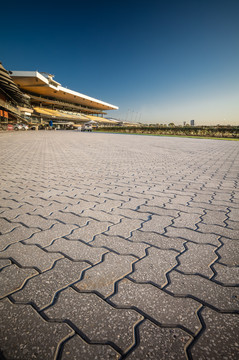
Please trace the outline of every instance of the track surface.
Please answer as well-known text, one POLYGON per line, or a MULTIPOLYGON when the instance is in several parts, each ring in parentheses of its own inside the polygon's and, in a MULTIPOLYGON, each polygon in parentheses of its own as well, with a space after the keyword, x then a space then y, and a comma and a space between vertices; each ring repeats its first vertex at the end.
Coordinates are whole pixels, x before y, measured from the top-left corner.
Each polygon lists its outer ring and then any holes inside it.
POLYGON ((239 249, 239 146, 238 142, 176 138, 118 135, 94 133, 31 131, 0 134, 1 180, 0 235, 0 346, 2 359, 148 359, 237 359, 239 350, 239 249))

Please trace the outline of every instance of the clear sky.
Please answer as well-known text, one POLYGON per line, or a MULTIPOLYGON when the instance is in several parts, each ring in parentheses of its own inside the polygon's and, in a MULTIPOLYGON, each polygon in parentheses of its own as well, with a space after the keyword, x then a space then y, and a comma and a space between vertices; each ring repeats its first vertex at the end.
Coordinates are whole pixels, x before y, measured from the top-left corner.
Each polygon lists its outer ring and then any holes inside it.
POLYGON ((55 80, 68 88, 119 106, 119 111, 110 111, 107 115, 126 120, 148 123, 170 123, 181 124, 194 118, 197 124, 239 124, 239 0, 125 0, 82 0, 74 1, 70 0, 62 2, 53 0, 36 2, 23 0, 17 2, 5 1, 1 6, 0 60, 7 70, 35 70, 47 72, 55 75, 55 80))

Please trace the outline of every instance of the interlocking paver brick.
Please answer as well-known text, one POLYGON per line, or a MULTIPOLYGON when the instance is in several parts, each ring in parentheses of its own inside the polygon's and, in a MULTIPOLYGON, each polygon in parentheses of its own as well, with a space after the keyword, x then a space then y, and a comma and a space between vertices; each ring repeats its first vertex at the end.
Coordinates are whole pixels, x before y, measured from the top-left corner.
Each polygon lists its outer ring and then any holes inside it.
POLYGON ((239 304, 238 300, 236 300, 239 296, 239 288, 231 287, 225 287, 214 282, 197 275, 184 275, 174 271, 169 274, 171 282, 167 288, 171 292, 176 295, 189 295, 194 297, 222 311, 239 310, 239 304))
POLYGON ((147 320, 139 326, 140 343, 136 349, 128 356, 128 359, 134 360, 145 359, 160 359, 164 360, 175 359, 187 359, 184 349, 187 343, 191 338, 187 333, 180 329, 172 328, 174 329, 162 328, 159 327, 147 320))
POLYGON ((216 261, 218 257, 215 253, 216 248, 214 246, 203 244, 195 244, 189 242, 187 245, 187 251, 180 255, 178 259, 180 263, 178 270, 188 274, 200 274, 205 276, 210 277, 214 275, 214 273, 210 267, 211 264, 216 261))
POLYGON ((5 267, 9 265, 11 265, 11 261, 8 259, 0 259, 0 270, 5 267))
POLYGON ((144 221, 149 219, 149 213, 140 212, 136 210, 127 209, 123 209, 119 207, 119 208, 114 209, 112 210, 112 214, 117 215, 115 214, 120 215, 120 218, 125 217, 132 219, 136 219, 144 221))
POLYGON ((1 217, 2 217, 10 221, 20 215, 23 214, 34 211, 36 208, 37 207, 28 204, 24 204, 20 206, 20 207, 12 209, 3 209, 5 210, 1 213, 1 217))
POLYGON ((114 213, 109 213, 102 211, 98 211, 94 209, 90 210, 85 210, 82 214, 82 216, 100 221, 110 222, 114 224, 118 223, 121 220, 122 216, 117 215, 114 213))
POLYGON ((56 260, 62 258, 62 255, 58 254, 49 254, 38 247, 34 245, 25 245, 21 243, 16 243, 7 248, 8 249, 0 253, 0 258, 12 258, 19 264, 24 267, 35 267, 41 271, 44 271, 51 268, 56 260))
POLYGON ((133 231, 141 227, 142 221, 140 220, 132 220, 127 218, 123 218, 118 224, 111 226, 109 230, 105 232, 106 235, 115 236, 121 236, 126 238, 130 236, 132 231, 133 231))
POLYGON ((174 249, 181 252, 185 249, 183 245, 187 241, 180 238, 177 238, 169 237, 155 233, 151 232, 143 232, 139 230, 137 230, 132 233, 132 236, 128 238, 130 241, 137 242, 142 242, 164 249, 174 249))
POLYGON ((21 224, 17 224, 13 222, 7 221, 6 219, 0 218, 0 235, 8 233, 14 229, 15 228, 19 226, 21 224))
POLYGON ((175 219, 173 221, 175 227, 184 228, 189 228, 194 230, 198 229, 197 228, 196 224, 201 221, 200 216, 197 214, 192 214, 180 212, 179 217, 178 217, 175 219))
POLYGON ((212 225, 207 225, 203 223, 200 223, 198 226, 199 231, 200 231, 207 234, 208 233, 213 233, 219 235, 217 236, 222 236, 227 237, 231 239, 238 240, 239 238, 239 230, 236 231, 222 226, 212 225))
POLYGON ((74 286, 81 291, 97 291, 105 297, 107 297, 114 292, 114 285, 116 281, 122 278, 128 274, 132 271, 132 264, 136 261, 135 257, 131 256, 123 256, 112 253, 107 253, 105 257, 104 261, 86 271, 83 279, 74 286))
POLYGON ((116 208, 121 206, 123 203, 123 202, 116 200, 112 200, 108 199, 103 202, 103 203, 95 205, 95 209, 99 211, 101 210, 104 211, 109 212, 116 208))
POLYGON ((239 285, 239 267, 237 266, 234 267, 234 266, 231 267, 223 265, 219 263, 216 263, 212 265, 217 274, 216 275, 214 279, 219 282, 228 285, 239 285))
POLYGON ((80 200, 82 201, 78 201, 80 202, 74 205, 67 205, 63 211, 68 213, 69 212, 73 213, 77 215, 81 214, 84 210, 87 210, 95 207, 97 203, 88 201, 80 200))
POLYGON ((39 229, 33 228, 27 228, 23 226, 19 226, 15 228, 10 232, 3 235, 0 235, 0 251, 4 250, 5 248, 11 244, 27 239, 32 235, 35 233, 39 232, 39 229))
POLYGON ((52 302, 56 292, 70 285, 80 279, 82 274, 82 271, 88 268, 89 264, 82 262, 73 262, 67 259, 60 259, 56 264, 54 268, 43 273, 29 280, 28 282, 22 290, 14 294, 13 297, 17 302, 23 302, 27 303, 31 301, 36 304, 38 308, 43 308, 48 305, 52 302))
POLYGON ((149 213, 154 214, 160 216, 166 216, 177 217, 179 212, 178 210, 171 210, 167 208, 153 206, 143 205, 138 209, 138 212, 149 213))
POLYGON ((80 228, 75 229, 72 233, 71 235, 67 235, 67 238, 75 240, 82 240, 86 242, 88 242, 92 241, 95 236, 102 233, 103 232, 107 231, 110 226, 112 226, 112 223, 106 222, 102 222, 91 219, 93 220, 89 220, 87 225, 80 228))
POLYGON ((0 301, 1 319, 0 333, 1 343, 1 349, 5 359, 22 359, 26 360, 39 359, 51 360, 57 356, 59 343, 66 338, 74 333, 72 329, 67 324, 51 323, 47 322, 29 305, 14 305, 7 299, 0 301))
POLYGON ((113 348, 108 345, 96 345, 98 344, 91 345, 84 341, 80 336, 76 335, 65 343, 64 346, 62 355, 61 359, 64 360, 79 360, 79 354, 81 354, 82 359, 98 359, 111 360, 115 359, 115 360, 120 358, 120 354, 116 352, 113 348))
POLYGON ((110 341, 114 343, 125 352, 134 342, 133 328, 136 323, 144 318, 134 310, 122 309, 116 309, 101 299, 96 294, 78 293, 69 287, 59 295, 59 298, 56 304, 45 311, 47 316, 52 319, 67 319, 71 321, 93 342, 103 342, 110 341))
POLYGON ((1 285, 0 290, 0 298, 4 297, 10 294, 15 291, 19 290, 24 284, 26 280, 33 276, 38 274, 36 270, 32 269, 24 269, 20 268, 14 264, 13 264, 2 269, 0 273, 0 281, 1 285))
POLYGON ((123 203, 120 207, 124 209, 128 209, 135 210, 140 206, 146 203, 147 199, 130 198, 130 200, 126 202, 123 203))
POLYGON ((192 230, 190 229, 178 228, 171 226, 169 227, 168 227, 165 235, 171 237, 177 237, 194 242, 200 244, 209 244, 218 246, 221 244, 218 240, 219 236, 215 234, 205 233, 197 231, 192 230))
POLYGON ((145 249, 150 246, 146 244, 134 243, 119 237, 115 236, 109 236, 102 234, 96 236, 94 241, 90 243, 92 246, 101 247, 105 247, 114 251, 122 255, 133 255, 139 257, 143 257, 145 254, 145 249))
POLYGON ((238 240, 233 240, 222 237, 221 239, 220 239, 223 244, 221 248, 218 251, 219 256, 220 254, 220 262, 227 265, 232 266, 239 266, 239 253, 238 249, 239 243, 238 245, 238 240))
POLYGON ((71 213, 62 212, 58 211, 59 212, 55 212, 49 216, 48 215, 48 219, 54 220, 55 224, 58 221, 62 222, 66 224, 73 224, 79 226, 85 226, 88 220, 86 217, 79 216, 71 213))
POLYGON ((13 220, 12 219, 12 224, 16 225, 15 226, 15 227, 20 225, 20 223, 22 223, 28 227, 39 228, 43 230, 48 229, 54 224, 57 222, 55 220, 49 219, 44 218, 39 215, 31 215, 25 214, 17 217, 13 220))
POLYGON ((222 211, 211 211, 207 210, 206 215, 205 213, 202 217, 203 222, 206 224, 210 225, 214 225, 225 226, 225 220, 227 220, 227 218, 226 213, 225 213, 222 211))
POLYGON ((155 232, 161 234, 162 234, 165 232, 165 228, 170 225, 172 224, 173 218, 168 216, 162 216, 152 215, 151 219, 143 224, 141 231, 146 231, 155 232))
POLYGON ((177 264, 176 256, 179 254, 171 250, 165 250, 154 248, 147 249, 148 255, 135 264, 135 271, 129 277, 139 282, 152 282, 162 287, 167 283, 166 273, 174 268, 177 264))
POLYGON ((26 240, 24 240, 24 243, 29 244, 34 244, 39 245, 42 247, 48 246, 56 239, 65 236, 69 236, 73 230, 77 228, 78 229, 75 225, 68 224, 56 223, 49 229, 41 231, 34 233, 32 237, 26 240))
POLYGON ((144 312, 148 316, 163 325, 181 325, 187 328, 193 332, 197 331, 200 327, 200 322, 197 313, 199 307, 199 303, 192 299, 182 298, 177 298, 170 295, 150 284, 137 284, 127 279, 123 279, 118 285, 118 292, 110 299, 112 302, 120 307, 132 306, 144 312))
POLYGON ((88 261, 94 264, 101 261, 102 257, 103 254, 107 252, 107 249, 97 248, 95 248, 79 241, 75 240, 67 240, 62 238, 57 240, 51 245, 45 249, 49 252, 60 252, 74 260, 83 260, 88 261))
POLYGON ((208 308, 204 308, 201 313, 204 323, 205 321, 206 328, 192 348, 191 351, 193 359, 227 359, 234 360, 238 359, 239 349, 238 335, 239 331, 239 319, 238 314, 221 314, 212 310, 208 308))

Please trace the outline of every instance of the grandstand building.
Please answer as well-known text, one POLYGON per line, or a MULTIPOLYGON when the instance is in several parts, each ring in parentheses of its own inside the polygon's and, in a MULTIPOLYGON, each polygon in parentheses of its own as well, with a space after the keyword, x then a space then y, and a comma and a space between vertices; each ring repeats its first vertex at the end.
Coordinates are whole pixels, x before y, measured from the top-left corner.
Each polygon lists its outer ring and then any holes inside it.
POLYGON ((47 124, 51 121, 55 124, 61 125, 70 123, 75 125, 83 124, 89 122, 106 125, 112 124, 116 125, 118 121, 106 119, 104 116, 107 110, 118 110, 117 106, 99 100, 61 86, 60 83, 54 80, 54 76, 46 73, 41 73, 37 71, 7 71, 1 64, 0 69, 0 110, 6 111, 7 104, 13 108, 12 112, 16 114, 12 117, 19 122, 25 121, 31 124, 47 124))

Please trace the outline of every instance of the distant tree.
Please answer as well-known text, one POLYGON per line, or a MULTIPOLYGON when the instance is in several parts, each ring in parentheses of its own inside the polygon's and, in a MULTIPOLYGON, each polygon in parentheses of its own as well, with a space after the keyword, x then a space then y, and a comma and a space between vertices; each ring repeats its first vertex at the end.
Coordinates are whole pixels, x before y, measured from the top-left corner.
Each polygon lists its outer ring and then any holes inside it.
POLYGON ((169 123, 168 127, 169 126, 172 127, 176 125, 173 123, 169 123))

